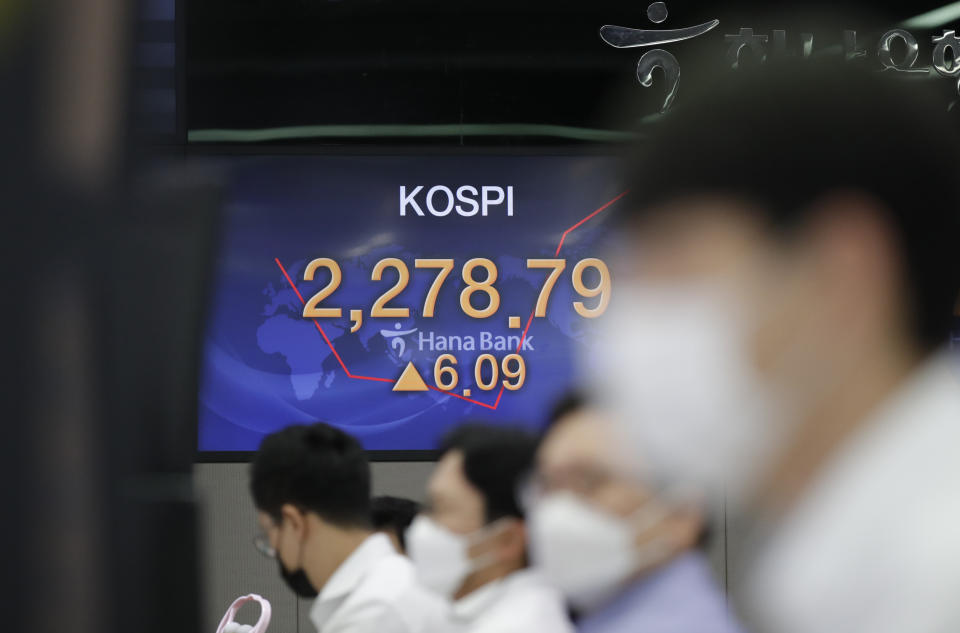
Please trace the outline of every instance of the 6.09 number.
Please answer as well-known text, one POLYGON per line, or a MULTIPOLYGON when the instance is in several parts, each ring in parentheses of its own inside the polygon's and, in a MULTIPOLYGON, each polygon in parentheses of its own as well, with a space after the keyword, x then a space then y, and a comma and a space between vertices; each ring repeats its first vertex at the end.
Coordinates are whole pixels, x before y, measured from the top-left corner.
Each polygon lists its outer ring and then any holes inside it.
MULTIPOLYGON (((499 365, 495 357, 491 354, 482 354, 476 360, 474 367, 474 384, 483 391, 493 390, 498 384, 501 367, 504 378, 502 385, 507 389, 513 391, 520 389, 525 382, 526 374, 525 362, 520 354, 514 353, 504 357, 499 365)), ((440 389, 446 391, 454 389, 459 382, 459 375, 456 369, 457 359, 453 354, 443 354, 437 358, 434 367, 434 378, 436 386, 440 389)))

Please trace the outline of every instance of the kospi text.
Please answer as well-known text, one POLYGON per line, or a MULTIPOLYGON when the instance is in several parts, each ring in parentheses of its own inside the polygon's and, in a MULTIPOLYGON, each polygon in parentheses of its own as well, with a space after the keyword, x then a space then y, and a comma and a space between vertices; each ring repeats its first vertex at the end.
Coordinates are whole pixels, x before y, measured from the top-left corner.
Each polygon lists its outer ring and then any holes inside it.
POLYGON ((505 215, 511 218, 514 214, 514 187, 510 185, 506 186, 482 185, 478 186, 468 185, 459 186, 454 188, 443 185, 418 185, 412 186, 400 185, 399 190, 399 206, 400 216, 414 215, 422 217, 428 214, 439 217, 447 216, 454 212, 458 215, 468 217, 479 215, 484 217, 488 216, 490 211, 505 211, 505 215))

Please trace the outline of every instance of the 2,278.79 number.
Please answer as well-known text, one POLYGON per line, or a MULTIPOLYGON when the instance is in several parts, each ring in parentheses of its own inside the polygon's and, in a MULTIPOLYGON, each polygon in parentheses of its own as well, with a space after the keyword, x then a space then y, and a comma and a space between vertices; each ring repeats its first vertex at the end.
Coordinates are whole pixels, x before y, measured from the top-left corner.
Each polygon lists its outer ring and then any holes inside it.
MULTIPOLYGON (((472 258, 463 265, 461 276, 466 285, 460 293, 460 307, 467 316, 478 319, 490 317, 496 313, 500 305, 500 295, 494 284, 499 276, 495 262, 485 258, 472 258), (486 295, 487 300, 484 307, 476 308, 472 302, 475 295, 486 295), (476 280, 476 269, 484 269, 485 277, 476 280)), ((572 283, 576 292, 585 298, 599 298, 595 307, 588 307, 581 301, 575 301, 572 305, 578 314, 586 318, 594 318, 603 314, 609 304, 611 287, 610 273, 605 263, 597 258, 588 258, 578 261, 572 270, 572 283), (595 286, 586 286, 583 275, 589 268, 597 271, 599 279, 595 286)), ((398 273, 397 282, 374 302, 369 315, 375 318, 407 318, 410 314, 409 308, 387 305, 409 285, 410 275, 408 267, 401 259, 390 257, 378 261, 371 273, 372 281, 381 281, 386 270, 393 267, 398 273)), ((336 290, 342 281, 342 272, 335 259, 319 258, 310 262, 305 269, 303 279, 311 282, 319 268, 326 268, 331 273, 330 282, 306 302, 303 312, 304 318, 338 318, 342 316, 342 308, 322 308, 318 305, 336 290)), ((540 291, 534 311, 534 317, 545 317, 551 292, 567 264, 566 259, 533 258, 527 260, 527 269, 542 269, 550 271, 540 291)), ((416 259, 413 266, 417 269, 437 269, 437 274, 425 298, 422 317, 434 317, 436 303, 440 290, 454 267, 454 259, 416 259)))

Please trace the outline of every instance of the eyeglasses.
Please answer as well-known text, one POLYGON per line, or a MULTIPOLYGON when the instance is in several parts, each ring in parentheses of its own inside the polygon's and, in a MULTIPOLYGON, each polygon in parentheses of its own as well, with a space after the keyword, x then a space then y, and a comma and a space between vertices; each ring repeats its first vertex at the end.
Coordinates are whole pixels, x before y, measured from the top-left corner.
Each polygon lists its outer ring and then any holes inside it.
POLYGON ((602 487, 615 479, 615 474, 599 468, 580 468, 549 477, 545 477, 540 473, 534 472, 522 481, 517 491, 518 498, 523 508, 530 509, 545 495, 558 490, 567 490, 584 497, 589 497, 602 487))
MULTIPOLYGON (((559 491, 571 492, 585 499, 591 499, 606 487, 617 482, 626 482, 628 486, 634 487, 635 483, 621 471, 599 466, 578 466, 553 473, 548 476, 536 471, 531 472, 526 478, 522 479, 516 490, 517 499, 523 509, 530 511, 545 495, 559 491)), ((654 484, 648 483, 645 487, 652 488, 654 484)), ((654 481, 652 477, 647 481, 654 481)))
POLYGON ((276 549, 271 545, 268 537, 263 534, 259 534, 253 538, 253 545, 261 555, 271 559, 276 559, 277 555, 276 549))

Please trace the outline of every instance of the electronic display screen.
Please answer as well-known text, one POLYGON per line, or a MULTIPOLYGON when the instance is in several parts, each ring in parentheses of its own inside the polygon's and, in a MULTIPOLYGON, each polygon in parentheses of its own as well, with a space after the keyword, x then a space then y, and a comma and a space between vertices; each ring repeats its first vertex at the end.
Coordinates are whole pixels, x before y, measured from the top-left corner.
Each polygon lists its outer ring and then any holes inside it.
POLYGON ((611 214, 620 196, 609 156, 353 156, 279 155, 225 158, 229 182, 222 239, 203 357, 199 423, 199 451, 253 451, 265 434, 292 423, 329 422, 356 436, 369 451, 432 451, 445 431, 466 420, 494 424, 520 424, 537 431, 554 401, 576 385, 574 362, 610 301, 610 272, 602 258, 611 214))

